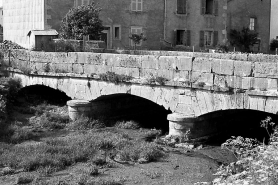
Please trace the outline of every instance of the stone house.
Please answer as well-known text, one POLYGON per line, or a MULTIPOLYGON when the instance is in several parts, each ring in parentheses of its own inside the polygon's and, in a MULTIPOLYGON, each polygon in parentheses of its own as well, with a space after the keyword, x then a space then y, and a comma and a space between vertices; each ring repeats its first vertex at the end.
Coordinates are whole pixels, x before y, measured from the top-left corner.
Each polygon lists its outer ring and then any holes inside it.
POLYGON ((60 27, 60 23, 62 19, 66 14, 70 8, 74 7, 74 0, 3 0, 3 9, 4 15, 3 19, 4 35, 4 40, 10 40, 17 43, 26 48, 32 48, 32 44, 28 41, 30 40, 28 34, 32 30, 47 30, 54 29, 59 31, 60 27))
MULTIPOLYGON (((172 47, 178 45, 182 45, 188 47, 189 50, 193 50, 193 45, 195 50, 214 48, 218 43, 225 42, 226 36, 226 18, 227 4, 226 0, 173 0, 154 0, 150 1, 142 0, 119 0, 115 1, 107 0, 94 0, 102 9, 100 17, 103 21, 106 28, 104 32, 104 38, 107 42, 108 48, 132 48, 132 43, 129 38, 130 33, 139 33, 143 32, 147 39, 140 46, 141 49, 160 49, 168 46, 172 47)), ((92 0, 75 0, 75 6, 77 6, 89 4, 92 0)))
MULTIPOLYGON (((147 49, 154 50, 171 48, 176 46, 186 50, 194 51, 213 49, 218 45, 226 43, 229 38, 229 30, 234 29, 242 29, 243 26, 253 29, 259 33, 259 37, 257 45, 253 49, 254 51, 268 53, 270 40, 277 37, 278 24, 275 19, 278 15, 276 9, 278 6, 277 0, 94 0, 102 10, 100 16, 105 28, 102 35, 102 39, 106 41, 107 48, 131 49, 134 45, 128 37, 133 33, 144 33, 147 39, 139 45, 139 49, 147 49)), ((30 48, 27 35, 30 30, 44 30, 55 29, 59 32, 61 20, 72 7, 89 4, 92 0, 3 0, 4 22, 4 39, 13 41, 25 47, 30 48)))
POLYGON ((248 27, 252 31, 258 32, 258 39, 257 43, 253 46, 252 50, 255 52, 269 53, 269 48, 270 40, 278 35, 278 27, 277 21, 272 21, 272 27, 270 21, 277 13, 277 9, 273 9, 274 6, 278 7, 277 4, 277 0, 228 0, 228 17, 227 26, 228 30, 235 29, 240 30, 244 27, 248 27), (272 30, 272 35, 270 38, 270 27, 272 30), (277 24, 276 26, 273 24, 277 24), (276 29, 276 34, 275 32, 276 29))

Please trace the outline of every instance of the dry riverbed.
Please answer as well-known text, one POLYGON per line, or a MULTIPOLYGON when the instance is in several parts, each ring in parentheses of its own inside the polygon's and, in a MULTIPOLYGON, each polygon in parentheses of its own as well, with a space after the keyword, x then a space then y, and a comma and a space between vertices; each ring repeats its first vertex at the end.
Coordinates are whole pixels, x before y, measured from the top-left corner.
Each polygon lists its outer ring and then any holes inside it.
POLYGON ((173 143, 165 141, 158 130, 154 130, 142 128, 134 122, 128 121, 105 125, 101 120, 93 121, 84 118, 74 123, 68 121, 68 116, 67 107, 63 106, 50 105, 47 103, 42 103, 35 105, 22 103, 14 107, 12 124, 13 123, 14 132, 10 139, 1 141, 0 160, 0 184, 7 185, 19 184, 58 185, 76 184, 81 185, 91 185, 95 184, 102 185, 119 185, 123 184, 132 185, 136 184, 141 185, 157 184, 178 185, 191 185, 197 182, 210 182, 214 177, 213 175, 221 164, 227 164, 235 160, 232 154, 225 150, 221 150, 219 146, 208 146, 199 144, 194 146, 183 144, 179 147, 173 143))

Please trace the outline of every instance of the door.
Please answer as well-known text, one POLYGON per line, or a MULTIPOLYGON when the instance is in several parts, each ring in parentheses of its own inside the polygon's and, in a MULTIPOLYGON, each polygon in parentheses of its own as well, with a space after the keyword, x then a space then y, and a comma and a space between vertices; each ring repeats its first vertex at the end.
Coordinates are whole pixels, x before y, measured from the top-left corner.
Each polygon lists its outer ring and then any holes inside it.
POLYGON ((111 43, 110 38, 110 28, 109 27, 105 27, 101 34, 101 40, 105 42, 106 44, 106 48, 110 49, 110 41, 111 43))

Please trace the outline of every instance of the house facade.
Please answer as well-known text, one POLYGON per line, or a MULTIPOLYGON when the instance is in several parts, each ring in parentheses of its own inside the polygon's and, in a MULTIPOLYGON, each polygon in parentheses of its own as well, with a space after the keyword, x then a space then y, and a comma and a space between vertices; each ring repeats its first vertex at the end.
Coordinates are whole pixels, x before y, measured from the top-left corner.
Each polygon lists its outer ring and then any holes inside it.
MULTIPOLYGON (((276 0, 229 0, 228 5, 228 19, 227 29, 229 30, 233 29, 240 30, 244 27, 248 27, 250 30, 258 33, 258 40, 256 44, 252 47, 253 52, 269 53, 270 38, 275 36, 274 31, 277 30, 277 25, 275 28, 274 24, 277 24, 277 21, 272 21, 272 25, 273 25, 272 29, 273 35, 270 37, 271 19, 271 14, 278 14, 277 13, 277 9, 271 9, 275 7, 274 4, 277 4, 276 0)), ((278 33, 275 34, 278 36, 278 33)), ((275 19, 273 15, 273 18, 275 19)), ((278 19, 277 15, 276 16, 278 19)))
MULTIPOLYGON (((259 38, 257 43, 253 48, 253 52, 259 52, 268 53, 270 40, 278 36, 278 24, 276 20, 278 4, 278 0, 93 0, 102 9, 100 16, 105 28, 102 34, 102 38, 106 43, 106 48, 121 49, 130 49, 134 47, 134 43, 130 40, 129 36, 133 33, 142 33, 146 36, 147 40, 139 44, 138 49, 147 49, 154 50, 171 48, 181 46, 186 50, 194 51, 206 50, 214 48, 218 45, 225 44, 229 39, 229 30, 234 29, 241 30, 244 26, 259 33, 259 38)), ((45 30, 54 29, 59 32, 62 18, 66 15, 70 8, 90 4, 92 0, 3 0, 3 6, 4 18, 3 22, 4 28, 4 39, 13 41, 27 48, 31 48, 27 34, 32 30, 45 30)))
MULTIPOLYGON (((139 44, 136 48, 143 49, 148 49, 152 50, 156 49, 160 49, 160 39, 163 38, 164 24, 164 5, 163 0, 153 0, 149 1, 145 0, 94 0, 94 1, 100 9, 101 7, 100 18, 103 22, 105 29, 102 35, 102 39, 106 41, 107 48, 122 49, 124 48, 127 49, 133 48, 134 44, 132 42, 128 37, 133 33, 139 34, 142 33, 146 36, 147 40, 139 44)), ((75 0, 75 6, 86 5, 92 2, 92 0, 75 0)))
POLYGON ((74 0, 3 0, 3 9, 4 15, 3 19, 4 35, 4 40, 10 40, 17 43, 26 48, 31 48, 33 47, 28 34, 31 30, 43 30, 56 29, 58 32, 60 28, 60 23, 62 19, 66 14, 70 8, 72 8, 74 4, 74 0))

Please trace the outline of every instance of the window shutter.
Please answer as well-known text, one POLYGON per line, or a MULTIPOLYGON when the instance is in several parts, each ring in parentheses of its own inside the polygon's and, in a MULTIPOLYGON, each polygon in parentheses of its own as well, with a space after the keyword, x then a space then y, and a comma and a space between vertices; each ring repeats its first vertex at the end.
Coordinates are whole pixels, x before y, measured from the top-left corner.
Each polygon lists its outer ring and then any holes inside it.
POLYGON ((213 46, 216 46, 218 43, 218 31, 214 31, 213 42, 213 46))
POLYGON ((200 31, 200 38, 199 45, 200 47, 204 47, 204 31, 200 31))
POLYGON ((191 32, 192 31, 188 30, 186 32, 186 45, 189 46, 191 45, 191 32))
POLYGON ((183 13, 183 0, 177 0, 177 13, 179 14, 183 13))
POLYGON ((204 15, 206 11, 206 0, 201 0, 201 15, 204 15))
POLYGON ((176 47, 177 39, 176 41, 177 37, 177 31, 175 30, 173 30, 173 42, 172 42, 174 47, 175 45, 176 47))
POLYGON ((257 18, 254 18, 254 30, 255 32, 258 28, 257 27, 257 18))
POLYGON ((214 15, 217 16, 218 16, 218 9, 219 5, 218 4, 218 0, 214 0, 214 15))

